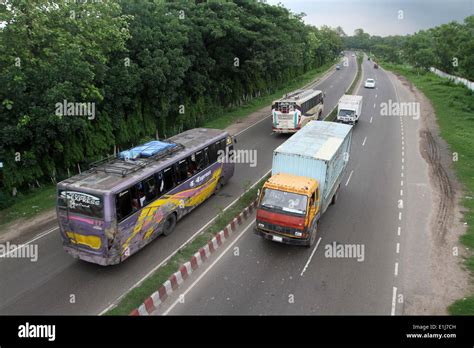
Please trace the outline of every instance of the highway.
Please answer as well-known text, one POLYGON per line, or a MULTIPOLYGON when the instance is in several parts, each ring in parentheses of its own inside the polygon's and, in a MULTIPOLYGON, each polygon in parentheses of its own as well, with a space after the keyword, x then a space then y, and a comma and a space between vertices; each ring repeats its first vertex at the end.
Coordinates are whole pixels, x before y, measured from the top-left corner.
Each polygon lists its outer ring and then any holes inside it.
POLYGON ((179 315, 280 315, 316 314, 339 315, 396 315, 403 314, 405 304, 427 289, 422 280, 430 275, 426 241, 429 236, 429 219, 431 212, 431 199, 426 165, 419 153, 418 121, 408 117, 380 116, 380 103, 410 100, 410 94, 382 69, 374 70, 371 62, 364 60, 363 79, 376 78, 375 90, 362 88, 355 92, 365 98, 361 119, 354 129, 351 156, 336 205, 330 207, 321 220, 317 244, 310 249, 285 245, 261 239, 253 233, 254 219, 236 236, 192 278, 173 294, 154 314, 179 315), (364 258, 326 258, 326 245, 364 245, 364 258))
MULTIPOLYGON (((258 158, 256 167, 251 167, 247 164, 237 164, 234 176, 218 195, 211 198, 177 224, 176 230, 171 236, 159 238, 123 263, 115 266, 103 267, 76 260, 64 252, 58 230, 43 234, 32 242, 38 245, 39 255, 37 262, 31 262, 27 259, 0 258, 0 314, 100 314, 146 276, 169 258, 180 246, 205 227, 217 214, 220 208, 226 207, 234 201, 244 192, 247 183, 254 183, 271 169, 271 153, 287 136, 272 135, 270 117, 238 133, 237 149, 257 149, 258 158)), ((329 210, 323 221, 322 235, 326 235, 326 231, 338 229, 325 237, 343 239, 350 236, 356 241, 369 243, 368 239, 375 237, 374 245, 393 243, 380 233, 382 228, 393 228, 396 223, 383 220, 392 218, 392 204, 383 200, 395 193, 395 183, 389 181, 394 173, 390 167, 392 158, 377 163, 382 167, 374 172, 371 166, 377 157, 383 156, 382 150, 398 143, 399 119, 391 120, 391 124, 380 123, 377 130, 382 133, 376 136, 371 128, 378 123, 369 126, 366 115, 358 128, 354 138, 351 168, 355 170, 350 186, 343 189, 337 209, 348 209, 347 217, 336 216, 334 209, 329 210), (370 155, 360 151, 360 136, 373 133, 366 146, 374 152, 370 155), (358 235, 363 229, 367 231, 364 236, 358 235), (373 183, 377 185, 378 190, 372 190, 373 183), (378 196, 374 202, 372 195, 378 196), (393 135, 387 135, 393 129, 393 135), (389 185, 382 189, 384 183, 389 185)), ((262 260, 269 260, 266 264, 278 269, 278 274, 255 266, 246 281, 240 269, 228 264, 229 260, 223 260, 220 272, 232 272, 234 279, 246 283, 254 292, 255 302, 259 291, 264 291, 259 282, 252 285, 253 277, 259 277, 275 287, 280 280, 282 272, 298 272, 299 263, 304 261, 310 250, 296 249, 264 243, 249 232, 242 241, 242 249, 262 260)), ((356 266, 362 271, 357 272, 352 268, 341 271, 333 284, 328 278, 334 279, 329 268, 313 265, 323 262, 315 255, 314 263, 304 276, 294 284, 299 297, 310 290, 302 285, 312 277, 319 280, 312 283, 314 287, 322 287, 321 277, 326 278, 326 292, 341 286, 332 296, 347 292, 346 283, 357 275, 361 276, 369 263, 376 268, 369 275, 353 280, 361 286, 367 281, 372 281, 374 285, 385 284, 376 292, 384 294, 383 298, 373 299, 378 305, 386 302, 385 293, 390 286, 390 273, 383 276, 388 259, 382 262, 379 258, 370 258, 364 263, 356 266), (350 279, 343 278, 345 273, 349 273, 350 279)), ((349 66, 337 71, 313 87, 325 91, 325 115, 331 110, 351 83, 356 73, 356 59, 349 54, 349 66)), ((187 307, 186 312, 225 313, 229 310, 215 301, 215 306, 203 307, 197 299, 194 307, 187 307)), ((235 289, 226 281, 213 286, 216 291, 228 291, 230 296, 243 303, 251 299, 243 294, 236 298, 235 289)), ((374 102, 373 95, 380 90, 364 92, 367 96, 366 109, 374 102)), ((268 306, 255 307, 250 311, 241 308, 243 312, 268 311, 268 306)), ((357 299, 350 310, 356 311, 365 302, 357 299)), ((381 87, 390 85, 378 71, 381 87)), ((389 96, 392 92, 386 86, 379 93, 389 96)), ((200 289, 207 296, 211 294, 205 285, 200 289)), ((300 303, 305 312, 314 307, 300 303)), ((325 302, 325 309, 329 312, 331 302, 325 302)), ((274 310, 287 312, 281 305, 274 310)), ((286 293, 277 289, 278 294, 282 296, 286 293)), ((339 313, 342 309, 335 307, 335 313, 339 313)), ((371 250, 369 254, 384 252, 371 250)), ((319 298, 315 294, 313 304, 319 298)), ((238 267, 252 266, 243 264, 238 267)))

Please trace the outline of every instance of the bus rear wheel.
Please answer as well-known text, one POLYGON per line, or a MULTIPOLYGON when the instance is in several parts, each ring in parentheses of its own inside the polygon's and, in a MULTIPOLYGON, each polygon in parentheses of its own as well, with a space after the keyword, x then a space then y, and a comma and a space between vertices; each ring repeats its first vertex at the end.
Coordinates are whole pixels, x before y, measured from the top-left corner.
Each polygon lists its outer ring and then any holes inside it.
POLYGON ((170 235, 174 230, 176 225, 177 220, 176 215, 174 212, 166 217, 163 228, 163 234, 166 236, 170 235))

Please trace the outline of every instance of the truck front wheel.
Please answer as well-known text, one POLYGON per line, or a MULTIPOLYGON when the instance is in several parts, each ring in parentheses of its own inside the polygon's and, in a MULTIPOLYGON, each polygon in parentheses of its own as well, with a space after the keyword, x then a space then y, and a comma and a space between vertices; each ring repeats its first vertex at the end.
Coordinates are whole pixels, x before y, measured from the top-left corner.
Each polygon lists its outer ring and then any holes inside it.
POLYGON ((309 240, 307 244, 305 245, 307 248, 311 248, 313 246, 316 239, 318 223, 316 222, 310 232, 309 240))

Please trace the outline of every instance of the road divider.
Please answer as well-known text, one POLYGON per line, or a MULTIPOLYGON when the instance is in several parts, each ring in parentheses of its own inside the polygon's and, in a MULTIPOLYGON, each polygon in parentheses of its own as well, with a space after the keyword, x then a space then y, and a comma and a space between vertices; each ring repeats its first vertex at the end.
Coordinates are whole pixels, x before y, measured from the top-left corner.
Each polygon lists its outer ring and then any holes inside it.
MULTIPOLYGON (((215 217, 213 222, 176 251, 165 263, 156 267, 155 271, 146 276, 143 280, 118 299, 116 304, 109 307, 100 314, 107 315, 128 315, 135 309, 139 308, 147 299, 151 297, 150 294, 155 293, 157 289, 161 289, 162 284, 168 284, 168 289, 171 283, 166 282, 176 275, 176 281, 181 281, 176 272, 183 268, 180 268, 210 242, 218 233, 222 231, 237 218, 242 214, 253 204, 256 198, 258 190, 268 178, 270 171, 257 181, 229 206, 215 217)), ((158 299, 155 294, 155 303, 158 303, 158 299)), ((232 225, 230 230, 232 232, 232 225)))
MULTIPOLYGON (((363 57, 364 57, 363 53, 358 53, 357 58, 357 72, 351 84, 345 92, 345 94, 352 94, 356 87, 359 83, 362 75, 362 65, 363 57)), ((336 104, 329 114, 323 119, 326 121, 332 121, 336 118, 337 114, 337 109, 338 103, 336 103, 336 104)))

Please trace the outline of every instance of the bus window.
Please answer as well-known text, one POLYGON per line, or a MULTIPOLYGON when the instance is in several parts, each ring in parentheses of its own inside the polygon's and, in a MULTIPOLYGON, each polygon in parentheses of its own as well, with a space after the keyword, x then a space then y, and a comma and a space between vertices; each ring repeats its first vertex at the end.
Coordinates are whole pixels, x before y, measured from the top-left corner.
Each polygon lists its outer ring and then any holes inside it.
POLYGON ((204 158, 204 167, 206 167, 210 164, 209 157, 209 148, 207 147, 203 150, 204 158))
POLYGON ((195 159, 197 171, 200 171, 204 169, 205 167, 204 158, 204 154, 203 150, 202 150, 195 153, 195 159))
POLYGON ((117 222, 121 221, 137 210, 132 205, 132 201, 131 190, 127 189, 123 191, 116 195, 116 206, 117 222))
POLYGON ((150 177, 144 180, 145 201, 145 205, 157 198, 158 194, 158 190, 154 176, 150 176, 150 177))
POLYGON ((217 154, 217 148, 216 144, 211 144, 209 147, 209 161, 211 164, 216 162, 217 160, 218 155, 217 154))
POLYGON ((176 164, 176 169, 177 183, 179 184, 187 180, 189 172, 188 171, 188 162, 187 158, 180 161, 176 164))
POLYGON ((174 174, 173 167, 169 167, 155 174, 155 178, 157 194, 157 198, 161 196, 172 189, 176 186, 175 178, 174 174))
POLYGON ((143 182, 139 182, 134 186, 134 190, 132 190, 132 204, 135 208, 137 206, 137 202, 139 203, 138 206, 140 208, 144 206, 145 204, 146 199, 145 194, 145 188, 143 182))

